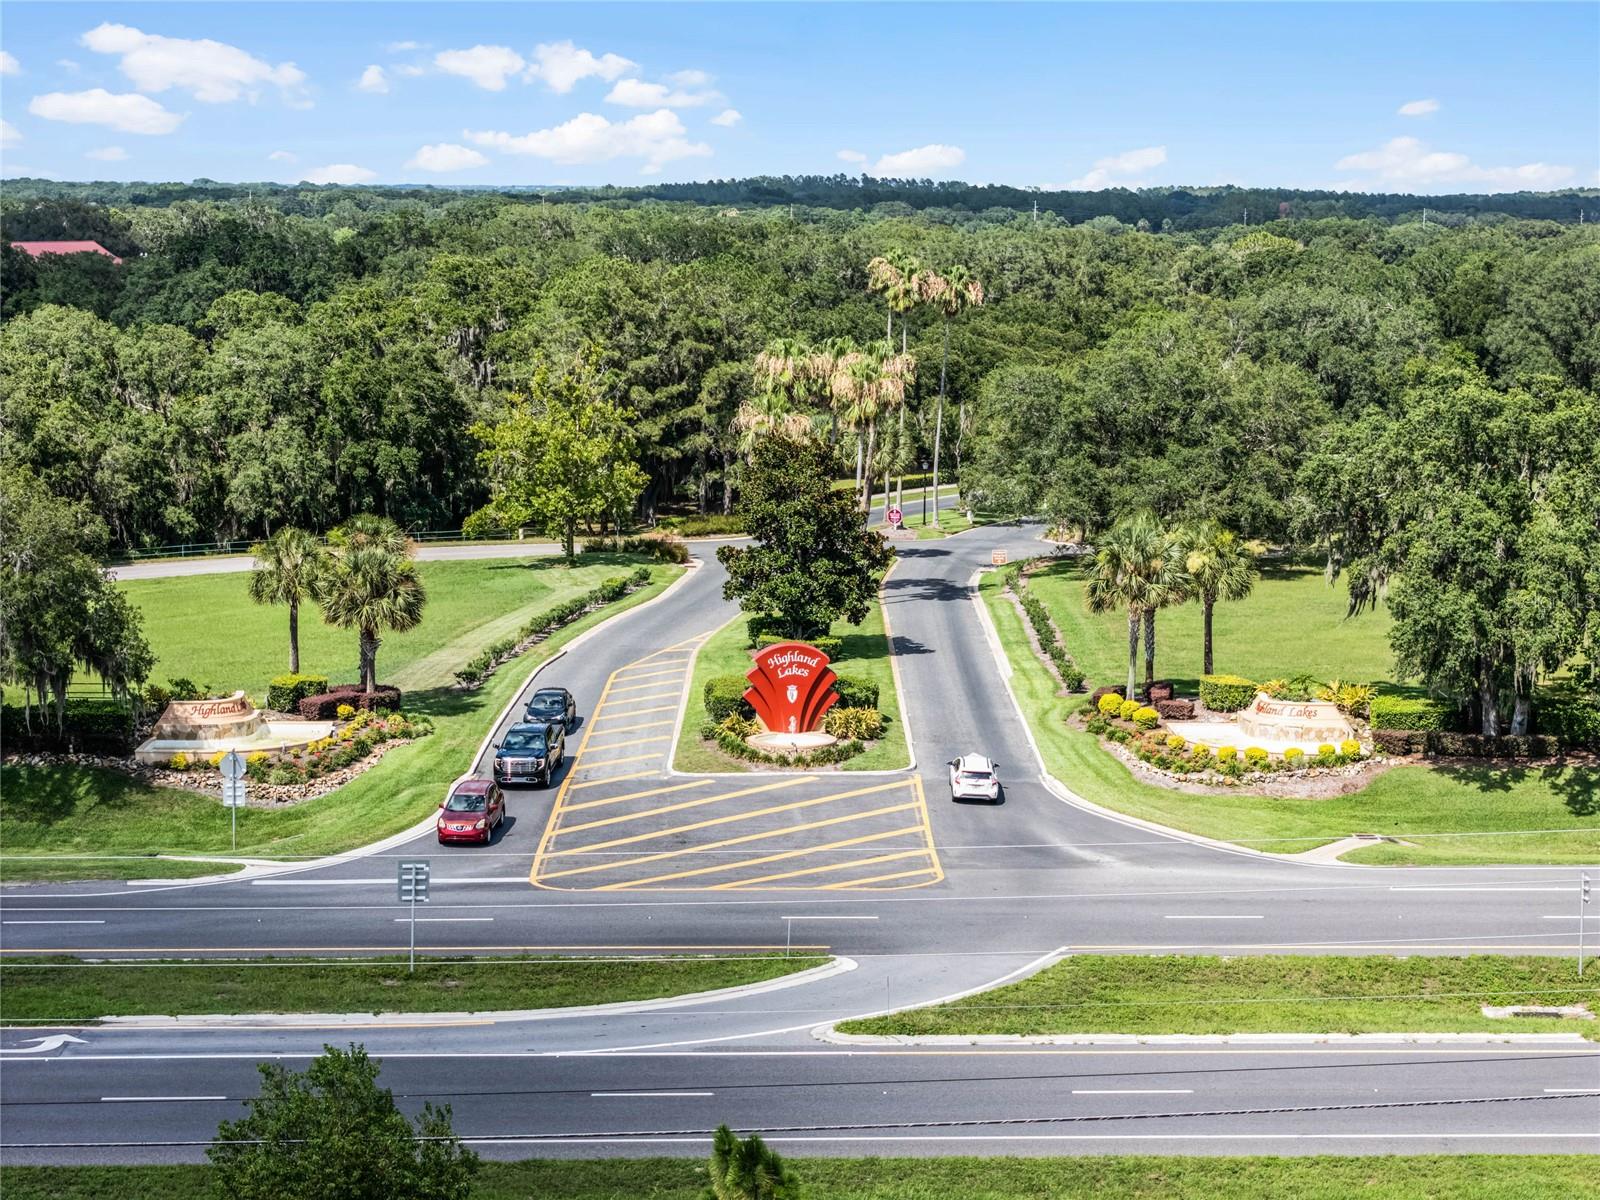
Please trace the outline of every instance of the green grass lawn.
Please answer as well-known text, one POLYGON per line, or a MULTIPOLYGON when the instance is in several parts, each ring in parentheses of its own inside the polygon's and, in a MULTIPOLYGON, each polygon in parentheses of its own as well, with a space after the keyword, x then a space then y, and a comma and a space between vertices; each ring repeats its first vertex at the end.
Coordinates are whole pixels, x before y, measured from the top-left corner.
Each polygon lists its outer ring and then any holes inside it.
MULTIPOLYGON (((909 751, 900 717, 881 605, 876 602, 859 628, 837 621, 830 633, 843 639, 841 660, 833 665, 836 672, 879 684, 878 706, 887 718, 885 736, 867 752, 840 765, 844 771, 889 770, 905 767, 909 761, 909 751)), ((699 737, 700 728, 707 718, 702 700, 705 682, 719 674, 744 674, 750 667, 745 615, 740 616, 716 632, 697 654, 685 718, 675 753, 674 768, 683 771, 749 771, 753 766, 727 756, 699 737)))
POLYGON ((1497 1020, 1482 1016, 1479 1005, 1593 1003, 1600 995, 1600 981, 1578 978, 1574 958, 1484 955, 1464 957, 1135 956, 1077 955, 1023 980, 942 1005, 839 1024, 841 1032, 882 1035, 1007 1034, 1206 1034, 1320 1032, 1574 1032, 1597 1038, 1594 1022, 1523 1018, 1497 1020))
MULTIPOLYGON (((433 686, 415 687, 404 698, 407 713, 432 717, 436 730, 430 737, 390 750, 379 763, 336 792, 300 804, 273 809, 243 809, 238 814, 238 853, 243 856, 298 858, 330 854, 373 842, 417 823, 440 802, 446 784, 467 768, 490 723, 517 692, 531 669, 587 629, 658 594, 683 568, 657 565, 650 585, 564 628, 500 670, 478 691, 460 692, 444 684, 452 665, 436 660, 433 686)), ((0 768, 0 877, 10 881, 52 878, 144 878, 170 873, 171 865, 150 860, 154 854, 229 854, 230 813, 217 802, 188 791, 144 787, 119 773, 92 768, 0 768), (73 860, 72 855, 129 856, 123 859, 73 860)), ((582 591, 628 566, 612 559, 606 566, 586 565, 577 569, 582 591)), ((464 658, 498 634, 498 622, 480 622, 481 641, 465 647, 464 658)), ((542 559, 535 572, 569 570, 542 559)), ((545 595, 560 598, 569 592, 550 587, 545 595)))
MULTIPOLYGON (((1594 1192, 1596 1160, 1582 1155, 1464 1155, 1353 1157, 1172 1157, 1106 1155, 1087 1157, 789 1158, 806 1196, 821 1200, 1280 1200, 1417 1200, 1570 1200, 1594 1192)), ((708 1184, 703 1160, 690 1158, 488 1161, 474 1182, 472 1200, 702 1200, 708 1184)), ((0 1188, 9 1200, 189 1200, 210 1195, 210 1169, 199 1165, 127 1167, 0 1167, 0 1188)))
MULTIPOLYGON (((422 623, 411 632, 385 635, 378 659, 380 679, 408 691, 449 684, 455 670, 487 644, 514 633, 530 616, 635 566, 637 561, 610 555, 583 555, 575 568, 553 557, 425 562, 417 564, 429 596, 422 623)), ((270 677, 288 671, 287 608, 253 604, 247 597, 247 575, 235 573, 127 581, 120 586, 143 615, 144 631, 158 662, 152 679, 186 678, 225 691, 242 688, 258 703, 263 702, 270 677)), ((334 684, 358 678, 356 634, 324 623, 313 604, 302 610, 300 620, 301 670, 327 675, 334 684)))
POLYGON ((1011 683, 1050 773, 1085 800, 1171 827, 1272 852, 1293 853, 1356 833, 1458 835, 1419 838, 1417 847, 1383 844, 1357 851, 1350 861, 1463 865, 1498 863, 1589 863, 1600 859, 1600 771, 1592 768, 1444 768, 1406 765, 1387 771, 1358 793, 1336 797, 1301 799, 1254 795, 1243 788, 1197 795, 1141 783, 1091 735, 1068 725, 1064 717, 1085 699, 1057 697, 1053 679, 1035 657, 1015 606, 1000 593, 997 574, 986 572, 979 587, 1014 670, 1011 683))
MULTIPOLYGON (((1381 682, 1392 680, 1393 665, 1387 639, 1391 621, 1386 610, 1346 619, 1347 594, 1342 583, 1330 587, 1319 569, 1266 565, 1252 594, 1243 601, 1217 604, 1214 617, 1214 661, 1216 672, 1236 674, 1259 681, 1308 673, 1322 680, 1381 682)), ((1076 562, 1060 561, 1033 573, 1028 586, 1049 608, 1067 647, 1094 686, 1124 682, 1127 671, 1127 626, 1125 613, 1090 614, 1084 603, 1084 567, 1076 562)), ((1203 653, 1202 612, 1197 602, 1160 611, 1157 621, 1156 678, 1173 680, 1181 695, 1197 693, 1203 653)))
POLYGON ((257 958, 246 964, 227 962, 84 963, 72 958, 9 960, 0 987, 6 1022, 35 1024, 93 1020, 103 1016, 274 1013, 386 1012, 413 1013, 547 1008, 661 998, 764 981, 826 963, 822 957, 731 956, 699 959, 636 958, 624 961, 588 961, 552 957, 528 959, 423 959, 408 973, 406 959, 329 962, 306 959, 257 958))

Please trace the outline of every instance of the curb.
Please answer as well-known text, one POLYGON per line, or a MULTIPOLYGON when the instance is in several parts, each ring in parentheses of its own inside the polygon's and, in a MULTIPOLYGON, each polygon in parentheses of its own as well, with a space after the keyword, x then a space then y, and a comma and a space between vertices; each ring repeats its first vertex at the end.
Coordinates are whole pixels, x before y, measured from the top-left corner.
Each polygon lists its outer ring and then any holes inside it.
POLYGON ((929 1047, 982 1046, 1191 1046, 1333 1045, 1357 1047, 1376 1044, 1439 1045, 1565 1045, 1591 1044, 1581 1033, 1503 1033, 1481 1032, 1434 1033, 1251 1033, 1220 1035, 1178 1034, 1151 1035, 1117 1034, 1006 1035, 868 1035, 840 1033, 830 1026, 817 1032, 819 1039, 832 1044, 867 1046, 925 1046, 929 1047))
POLYGON ((282 1029, 384 1025, 405 1027, 546 1021, 577 1017, 642 1014, 712 1001, 739 999, 817 982, 858 969, 855 960, 839 956, 822 965, 761 982, 656 999, 539 1009, 412 1013, 297 1013, 207 1014, 191 1016, 108 1016, 97 1019, 97 1025, 120 1029, 176 1029, 193 1028, 222 1029, 248 1024, 282 1029))

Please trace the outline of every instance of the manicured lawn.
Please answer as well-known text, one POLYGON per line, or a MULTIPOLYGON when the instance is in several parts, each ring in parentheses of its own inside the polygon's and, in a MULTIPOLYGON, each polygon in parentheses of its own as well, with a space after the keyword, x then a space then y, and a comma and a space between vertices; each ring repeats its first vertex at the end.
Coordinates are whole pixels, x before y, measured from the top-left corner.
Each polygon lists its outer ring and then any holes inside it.
MULTIPOLYGON (((859 628, 837 621, 830 633, 843 639, 842 660, 833 665, 837 673, 878 683, 879 693, 878 706, 887 718, 885 737, 865 753, 840 765, 846 771, 901 769, 909 763, 909 751, 900 717, 881 605, 876 602, 859 628)), ((702 700, 705 682, 720 674, 744 674, 750 667, 745 615, 741 615, 715 633, 698 652, 688 700, 688 705, 674 758, 674 768, 683 771, 750 771, 753 765, 729 757, 699 737, 700 729, 707 718, 702 700)))
POLYGON ((1479 1005, 1592 1003, 1600 994, 1600 982, 1578 978, 1574 958, 1483 956, 1460 957, 1322 957, 1104 956, 1080 955, 1064 960, 1024 980, 946 1004, 838 1025, 842 1032, 883 1035, 1002 1034, 1203 1034, 1321 1032, 1572 1032, 1600 1036, 1588 1021, 1555 1022, 1545 1018, 1490 1019, 1480 1014, 1479 1005))
POLYGON ((94 963, 68 958, 8 960, 0 990, 7 1022, 50 1023, 91 1020, 104 1016, 280 1013, 481 1011, 557 1007, 661 998, 764 981, 825 963, 825 957, 747 957, 671 960, 645 957, 624 961, 586 961, 558 958, 516 959, 425 959, 410 973, 405 960, 329 963, 306 959, 252 959, 248 965, 224 962, 94 963))
MULTIPOLYGON (((297 858, 318 856, 362 846, 414 825, 438 804, 446 784, 467 768, 490 723, 521 686, 531 669, 585 630, 658 594, 683 568, 656 565, 651 584, 561 630, 516 661, 503 665, 483 688, 467 694, 439 684, 410 692, 404 700, 407 713, 432 717, 434 734, 388 752, 378 764, 336 792, 301 804, 275 809, 242 809, 238 815, 238 853, 245 856, 297 858)), ((93 768, 0 768, 0 845, 0 875, 9 880, 48 878, 138 878, 161 873, 146 857, 157 853, 229 854, 229 812, 215 801, 186 791, 144 788, 121 774, 93 768), (67 857, 29 862, 26 856, 69 856, 74 854, 143 856, 125 860, 87 863, 67 857)), ((586 579, 585 588, 628 567, 614 561, 586 579)))
MULTIPOLYGON (((1407 1157, 1204 1157, 1102 1156, 1075 1158, 791 1158, 805 1196, 823 1200, 1111 1200, 1320 1200, 1569 1200, 1594 1191, 1595 1159, 1578 1155, 1440 1155, 1407 1157)), ((708 1183, 701 1158, 486 1161, 471 1190, 474 1200, 702 1200, 708 1183)), ((209 1194, 209 1167, 194 1165, 134 1167, 0 1168, 0 1189, 11 1200, 189 1200, 209 1194)), ((779 1138, 777 1149, 791 1151, 779 1138)))
MULTIPOLYGON (((632 568, 636 561, 609 555, 584 555, 573 568, 552 557, 426 562, 417 564, 429 596, 422 623, 411 632, 385 635, 378 659, 380 679, 409 691, 449 684, 456 669, 486 645, 512 633, 534 614, 632 568)), ((270 677, 288 670, 287 608, 254 604, 248 599, 245 573, 128 581, 119 585, 143 613, 145 634, 158 661, 152 679, 186 678, 222 690, 245 689, 257 703, 263 702, 270 677)), ((353 632, 326 625, 314 604, 302 610, 300 620, 301 670, 326 675, 335 683, 357 679, 357 638, 353 632)))
MULTIPOLYGON (((1346 619, 1347 593, 1342 582, 1330 586, 1319 569, 1267 565, 1252 594, 1243 601, 1217 604, 1214 619, 1214 661, 1217 672, 1236 674, 1259 681, 1308 673, 1323 680, 1378 682, 1392 679, 1393 665, 1387 639, 1390 619, 1385 610, 1346 619)), ((1082 564, 1062 560, 1031 575, 1029 588, 1048 606, 1067 647, 1094 686, 1119 683, 1127 677, 1127 615, 1120 613, 1090 614, 1085 607, 1082 564)), ((1182 695, 1197 691, 1203 653, 1202 612, 1198 603, 1161 610, 1157 620, 1156 678, 1173 680, 1182 695)))
POLYGON ((1382 845, 1359 851, 1354 861, 1452 864, 1593 862, 1600 858, 1600 770, 1573 767, 1548 769, 1399 767, 1386 772, 1361 791, 1345 796, 1305 799, 1260 796, 1241 790, 1195 795, 1141 783, 1092 736, 1068 725, 1064 717, 1085 699, 1056 697, 1053 680, 1035 658, 1014 605, 1000 594, 997 575, 988 572, 979 586, 1014 670, 1011 682, 1050 773, 1076 794, 1096 804, 1176 828, 1272 852, 1293 853, 1356 833, 1457 835, 1419 838, 1417 847, 1382 845))

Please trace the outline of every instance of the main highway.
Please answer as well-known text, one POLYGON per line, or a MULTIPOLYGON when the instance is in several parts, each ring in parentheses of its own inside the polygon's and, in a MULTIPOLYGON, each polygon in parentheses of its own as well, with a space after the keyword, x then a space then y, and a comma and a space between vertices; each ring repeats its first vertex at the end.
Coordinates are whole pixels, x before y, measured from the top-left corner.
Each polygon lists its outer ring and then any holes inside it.
MULTIPOLYGON (((1600 1049, 1557 1028, 1544 1040, 1082 1038, 1054 1045, 844 1043, 826 1028, 844 1018, 935 1001, 1024 974, 1059 955, 1105 953, 1570 953, 1576 941, 1576 870, 1561 868, 1382 869, 1303 861, 1195 839, 1104 813, 1045 781, 972 585, 997 549, 1014 558, 1039 552, 1036 529, 1010 525, 928 542, 904 542, 883 592, 914 766, 887 772, 678 774, 669 763, 679 722, 701 719, 688 687, 694 649, 734 615, 711 544, 696 545, 696 566, 662 596, 605 623, 527 681, 571 688, 583 718, 554 787, 512 793, 505 832, 488 848, 439 847, 428 828, 357 855, 208 881, 27 886, 6 889, 0 907, 6 960, 58 952, 111 961, 246 955, 347 956, 404 951, 408 929, 394 892, 398 859, 429 858, 434 886, 417 934, 420 954, 678 954, 828 952, 836 965, 779 986, 620 1008, 387 1019, 356 1015, 6 1028, 0 1035, 0 1149, 9 1163, 199 1161, 218 1123, 257 1091, 256 1062, 306 1063, 326 1043, 362 1042, 384 1062, 383 1081, 408 1108, 448 1101, 459 1132, 490 1156, 704 1153, 708 1131, 726 1119, 796 1153, 1359 1153, 1600 1151, 1600 1049), (996 759, 1007 787, 996 807, 949 803, 945 760, 971 750, 996 759)), ((493 730, 472 770, 486 775, 493 730)))

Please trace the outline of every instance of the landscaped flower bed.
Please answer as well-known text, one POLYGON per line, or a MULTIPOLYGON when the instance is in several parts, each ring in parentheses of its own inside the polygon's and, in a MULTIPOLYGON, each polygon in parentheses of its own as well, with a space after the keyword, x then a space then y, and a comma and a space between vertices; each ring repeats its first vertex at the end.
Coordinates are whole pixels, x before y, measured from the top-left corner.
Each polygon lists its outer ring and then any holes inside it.
POLYGON ((701 737, 735 759, 764 765, 800 768, 841 763, 862 754, 884 736, 888 717, 877 709, 878 691, 876 684, 844 675, 838 676, 834 685, 840 701, 823 717, 823 731, 839 739, 833 745, 788 754, 771 752, 748 745, 745 739, 762 731, 743 695, 749 683, 742 675, 715 676, 704 685, 702 700, 709 719, 701 726, 701 737))

